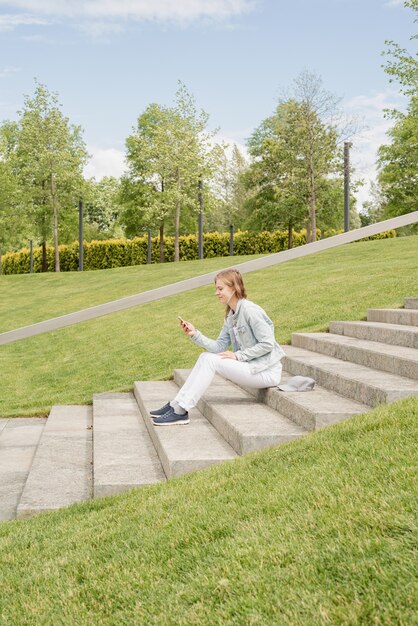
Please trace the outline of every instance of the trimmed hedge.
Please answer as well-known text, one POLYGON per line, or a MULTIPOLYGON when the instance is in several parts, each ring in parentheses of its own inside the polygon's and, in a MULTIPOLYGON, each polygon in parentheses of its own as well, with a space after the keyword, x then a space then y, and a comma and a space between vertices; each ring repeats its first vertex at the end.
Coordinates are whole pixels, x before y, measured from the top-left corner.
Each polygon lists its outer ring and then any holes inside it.
MULTIPOLYGON (((84 244, 84 270, 93 270, 147 264, 147 235, 129 240, 92 241, 84 244)), ((287 247, 288 235, 286 231, 261 232, 237 231, 234 236, 234 254, 239 255, 266 254, 284 251, 287 247)), ((4 274, 21 274, 30 272, 30 250, 25 248, 17 252, 2 255, 2 270, 4 274)), ((229 256, 229 233, 212 232, 204 234, 204 257, 209 258, 229 256)), ((59 246, 61 271, 78 271, 78 241, 71 244, 59 246)), ((185 235, 179 237, 179 248, 180 260, 194 260, 198 258, 198 240, 196 235, 185 235)), ((164 240, 165 262, 174 261, 174 237, 166 236, 164 240)), ((306 244, 306 229, 293 233, 293 248, 306 244)), ((42 259, 42 247, 33 250, 34 264, 34 272, 41 273, 42 259)), ((152 250, 151 257, 153 263, 159 263, 159 238, 155 236, 152 240, 152 250)), ((47 247, 48 271, 55 271, 54 247, 47 247)), ((379 239, 396 236, 396 231, 391 230, 368 239, 379 239)), ((323 233, 324 237, 331 236, 344 231, 331 231, 323 233)), ((322 235, 318 230, 317 239, 322 235)))

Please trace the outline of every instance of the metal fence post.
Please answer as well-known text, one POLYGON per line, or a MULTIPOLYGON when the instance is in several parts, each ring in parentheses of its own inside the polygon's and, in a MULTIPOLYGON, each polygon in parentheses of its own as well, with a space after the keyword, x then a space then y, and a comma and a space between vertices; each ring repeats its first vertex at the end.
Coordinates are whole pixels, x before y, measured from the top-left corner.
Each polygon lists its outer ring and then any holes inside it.
POLYGON ((232 256, 234 255, 234 228, 233 224, 230 224, 230 231, 229 250, 229 255, 232 256))
POLYGON ((83 246, 83 214, 84 204, 82 199, 80 199, 79 202, 79 271, 83 271, 83 266, 84 258, 83 251, 84 253, 83 246))
POLYGON ((199 260, 203 259, 203 197, 202 193, 203 185, 202 176, 200 176, 198 183, 198 201, 199 205, 198 224, 198 258, 199 260))
POLYGON ((344 142, 344 231, 347 232, 349 231, 350 215, 350 158, 349 151, 352 144, 349 142, 344 142))
POLYGON ((152 247, 151 234, 151 230, 148 230, 147 235, 148 233, 147 246, 147 264, 151 264, 152 260, 152 247))
POLYGON ((30 243, 30 273, 33 273, 33 241, 31 238, 30 243))

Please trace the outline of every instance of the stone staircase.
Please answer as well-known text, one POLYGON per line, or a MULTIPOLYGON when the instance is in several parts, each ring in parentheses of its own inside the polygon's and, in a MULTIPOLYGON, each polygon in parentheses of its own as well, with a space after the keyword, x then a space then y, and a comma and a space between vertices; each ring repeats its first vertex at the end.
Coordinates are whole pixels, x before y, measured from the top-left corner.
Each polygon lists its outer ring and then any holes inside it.
POLYGON ((329 333, 293 333, 291 346, 285 346, 283 382, 294 375, 310 376, 317 381, 316 389, 307 393, 290 393, 271 388, 259 391, 240 387, 217 376, 195 409, 190 412, 191 423, 186 427, 154 428, 148 414, 149 410, 163 404, 174 395, 187 376, 188 370, 174 370, 174 381, 135 382, 133 393, 103 393, 93 395, 93 406, 54 406, 48 419, 26 418, 0 419, 0 520, 28 517, 40 512, 59 508, 76 502, 113 494, 135 487, 155 483, 237 457, 246 453, 289 441, 306 433, 368 411, 374 406, 418 394, 418 298, 407 298, 404 309, 388 310, 370 309, 366 322, 331 322, 329 333))

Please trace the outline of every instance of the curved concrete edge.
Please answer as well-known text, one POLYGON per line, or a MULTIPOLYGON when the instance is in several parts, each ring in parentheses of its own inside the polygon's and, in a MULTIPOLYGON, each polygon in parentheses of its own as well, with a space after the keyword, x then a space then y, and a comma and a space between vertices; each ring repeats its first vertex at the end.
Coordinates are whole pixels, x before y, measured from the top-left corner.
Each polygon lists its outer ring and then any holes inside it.
MULTIPOLYGON (((212 272, 113 301, 47 320, 0 334, 0 345, 5 345, 16 341, 34 336, 113 313, 173 295, 211 284, 220 269, 212 272)), ((418 223, 418 210, 411 213, 338 235, 302 246, 238 264, 242 274, 262 269, 281 263, 306 256, 365 238, 389 230, 412 224, 418 223)), ((222 269, 233 267, 233 263, 222 269)))

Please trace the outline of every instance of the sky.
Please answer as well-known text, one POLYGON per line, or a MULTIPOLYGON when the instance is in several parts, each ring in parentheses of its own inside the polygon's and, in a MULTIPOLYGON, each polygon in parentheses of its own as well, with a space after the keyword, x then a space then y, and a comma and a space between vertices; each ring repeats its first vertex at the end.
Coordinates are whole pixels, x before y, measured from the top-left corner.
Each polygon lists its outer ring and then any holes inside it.
POLYGON ((120 176, 124 170, 125 141, 135 125, 138 117, 151 102, 172 105, 180 79, 194 96, 198 106, 210 114, 209 129, 218 129, 219 138, 236 144, 245 152, 246 141, 261 121, 273 113, 279 99, 302 71, 307 70, 321 77, 324 89, 341 98, 340 106, 346 114, 360 117, 362 130, 354 139, 351 156, 356 178, 364 179, 365 184, 357 194, 359 209, 369 196, 370 183, 375 177, 376 148, 387 141, 386 133, 392 123, 384 117, 383 109, 406 106, 397 85, 390 82, 382 67, 386 40, 391 39, 412 51, 410 37, 414 32, 412 11, 404 8, 401 0, 0 0, 0 121, 17 119, 26 95, 33 95, 36 79, 58 94, 63 112, 71 122, 82 127, 90 158, 84 174, 98 180, 107 175, 120 176))

